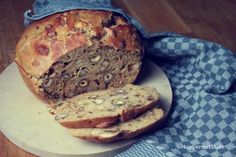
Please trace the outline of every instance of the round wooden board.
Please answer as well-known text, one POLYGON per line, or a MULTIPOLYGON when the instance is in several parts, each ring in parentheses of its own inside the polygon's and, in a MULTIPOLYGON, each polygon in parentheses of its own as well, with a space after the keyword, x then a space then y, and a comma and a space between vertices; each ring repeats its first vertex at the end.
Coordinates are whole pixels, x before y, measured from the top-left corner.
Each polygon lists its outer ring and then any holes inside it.
MULTIPOLYGON (((110 144, 98 144, 84 141, 71 136, 64 127, 60 125, 55 121, 53 116, 48 113, 49 107, 34 96, 25 85, 18 71, 16 64, 14 63, 8 66, 0 76, 0 129, 7 138, 22 149, 39 156, 58 157, 71 157, 75 156, 80 157, 110 157, 124 150, 134 143, 137 140, 129 140, 121 141, 110 144)), ((160 103, 164 108, 165 112, 165 116, 169 113, 172 101, 172 92, 170 84, 164 72, 155 64, 150 61, 144 61, 144 63, 139 77, 135 83, 155 87, 161 94, 160 103)))

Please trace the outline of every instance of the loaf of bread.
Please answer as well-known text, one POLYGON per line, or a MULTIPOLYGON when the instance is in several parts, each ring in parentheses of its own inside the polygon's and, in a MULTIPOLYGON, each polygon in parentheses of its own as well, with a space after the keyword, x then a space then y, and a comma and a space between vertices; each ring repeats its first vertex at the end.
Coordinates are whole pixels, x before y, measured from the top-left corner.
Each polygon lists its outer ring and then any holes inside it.
POLYGON ((112 142, 123 139, 128 139, 133 138, 142 133, 150 129, 156 125, 163 117, 164 115, 164 111, 160 108, 155 107, 136 118, 126 122, 119 123, 113 126, 106 128, 86 128, 72 129, 68 129, 71 134, 76 137, 90 141, 95 142, 101 142, 105 143, 112 142))
POLYGON ((45 18, 30 25, 22 35, 16 47, 16 62, 26 84, 39 98, 49 103, 70 98, 81 93, 94 91, 104 89, 111 87, 121 87, 134 81, 139 73, 143 51, 138 34, 134 28, 122 17, 114 13, 106 11, 78 10, 73 10, 62 13, 58 13, 45 18))
POLYGON ((87 93, 82 94, 58 103, 54 104, 55 108, 50 110, 51 113, 55 115, 55 119, 62 125, 68 128, 103 128, 108 127, 117 123, 121 121, 127 121, 134 118, 143 113, 149 109, 155 106, 159 98, 159 94, 155 88, 128 84, 123 87, 119 88, 111 88, 106 90, 98 91, 87 93))

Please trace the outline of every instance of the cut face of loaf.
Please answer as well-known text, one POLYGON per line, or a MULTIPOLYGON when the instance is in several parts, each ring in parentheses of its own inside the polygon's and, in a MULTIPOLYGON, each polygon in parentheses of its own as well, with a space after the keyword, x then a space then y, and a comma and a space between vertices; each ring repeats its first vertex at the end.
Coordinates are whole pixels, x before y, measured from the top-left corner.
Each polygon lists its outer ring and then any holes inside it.
POLYGON ((99 128, 103 128, 111 126, 120 121, 127 121, 138 116, 154 106, 155 106, 159 98, 159 93, 153 88, 149 87, 139 86, 129 84, 121 88, 114 88, 106 90, 94 92, 87 93, 76 96, 61 103, 55 104, 55 109, 51 109, 51 113, 55 115, 55 119, 62 125, 68 128, 92 128, 96 127, 99 128))
POLYGON ((126 122, 119 123, 116 125, 112 126, 108 128, 88 128, 72 129, 68 129, 71 134, 76 137, 90 141, 97 142, 101 142, 105 143, 112 142, 123 139, 129 139, 134 137, 140 134, 153 127, 158 122, 163 118, 164 114, 163 110, 155 107, 136 118, 126 122))
POLYGON ((116 50, 107 46, 97 45, 92 46, 83 48, 80 48, 68 53, 62 57, 55 63, 51 66, 48 72, 41 77, 42 81, 43 81, 40 87, 47 98, 54 100, 69 98, 82 93, 87 92, 95 91, 112 87, 121 87, 128 83, 132 83, 136 77, 140 69, 141 63, 140 52, 135 51, 133 52, 129 52, 125 50, 116 50))
POLYGON ((121 87, 128 83, 132 83, 136 78, 139 72, 141 65, 141 61, 143 53, 138 35, 133 27, 123 18, 118 15, 111 12, 105 11, 77 10, 73 10, 62 13, 58 13, 31 24, 23 34, 16 47, 16 62, 23 77, 25 82, 32 91, 43 100, 47 102, 54 102, 66 99, 82 93, 104 89, 111 87, 121 87))

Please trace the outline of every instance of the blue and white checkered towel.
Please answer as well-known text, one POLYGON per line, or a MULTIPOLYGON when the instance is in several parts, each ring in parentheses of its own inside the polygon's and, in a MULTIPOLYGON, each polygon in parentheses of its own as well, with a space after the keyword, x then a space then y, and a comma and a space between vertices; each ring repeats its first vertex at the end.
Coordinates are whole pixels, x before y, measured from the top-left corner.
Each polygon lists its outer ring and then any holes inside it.
POLYGON ((89 9, 110 10, 121 14, 131 22, 140 32, 143 38, 146 42, 146 57, 154 57, 158 60, 157 64, 165 71, 170 80, 174 95, 173 110, 168 120, 165 128, 151 135, 143 137, 142 139, 127 150, 117 155, 117 157, 169 157, 182 156, 189 157, 193 156, 216 157, 221 156, 230 157, 236 156, 236 56, 229 50, 218 44, 198 39, 184 37, 173 33, 161 33, 149 34, 144 29, 136 20, 126 14, 121 10, 113 7, 109 0, 36 0, 33 6, 33 12, 29 10, 25 12, 25 24, 29 24, 31 21, 38 20, 44 17, 55 13, 73 9, 89 9))

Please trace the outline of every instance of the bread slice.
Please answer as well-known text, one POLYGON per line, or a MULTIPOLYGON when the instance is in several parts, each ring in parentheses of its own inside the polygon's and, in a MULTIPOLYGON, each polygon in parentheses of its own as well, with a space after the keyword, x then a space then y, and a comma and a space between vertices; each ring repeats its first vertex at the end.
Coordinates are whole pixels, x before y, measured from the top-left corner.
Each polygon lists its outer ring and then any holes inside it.
POLYGON ((71 134, 76 137, 90 141, 95 142, 100 142, 107 143, 112 142, 123 139, 129 139, 135 137, 141 133, 145 132, 146 131, 154 126, 162 119, 164 115, 164 111, 155 107, 136 118, 126 122, 122 122, 108 128, 88 128, 72 129, 68 129, 71 134))
POLYGON ((155 106, 159 98, 159 94, 155 88, 149 87, 140 86, 129 84, 125 86, 120 88, 113 88, 106 90, 87 93, 77 96, 57 104, 53 104, 57 107, 50 112, 55 115, 55 119, 62 125, 68 128, 103 128, 111 126, 120 121, 127 121, 131 119, 136 117, 142 113, 155 106))

